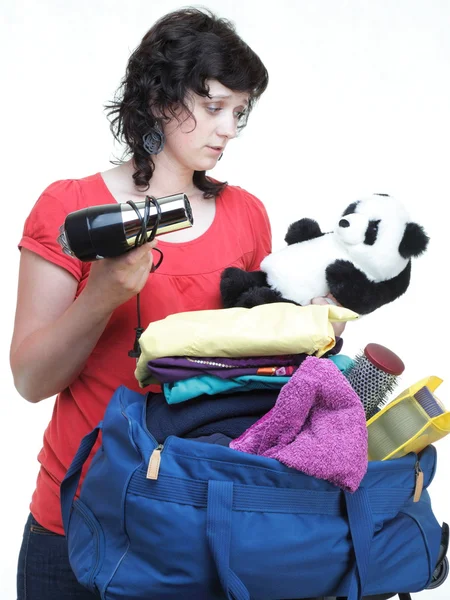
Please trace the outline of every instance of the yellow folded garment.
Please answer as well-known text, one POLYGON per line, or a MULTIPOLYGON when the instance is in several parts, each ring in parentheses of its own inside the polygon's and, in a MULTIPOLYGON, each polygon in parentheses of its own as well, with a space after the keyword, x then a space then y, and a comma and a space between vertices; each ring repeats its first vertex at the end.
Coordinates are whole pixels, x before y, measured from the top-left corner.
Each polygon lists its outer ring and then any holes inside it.
POLYGON ((141 355, 137 364, 135 375, 142 388, 151 380, 147 367, 147 362, 156 358, 171 356, 234 357, 278 355, 304 353, 319 357, 335 346, 335 337, 331 322, 342 322, 357 319, 358 314, 348 309, 332 305, 317 305, 299 306, 289 303, 273 303, 250 308, 234 308, 177 313, 150 324, 140 338, 141 355))

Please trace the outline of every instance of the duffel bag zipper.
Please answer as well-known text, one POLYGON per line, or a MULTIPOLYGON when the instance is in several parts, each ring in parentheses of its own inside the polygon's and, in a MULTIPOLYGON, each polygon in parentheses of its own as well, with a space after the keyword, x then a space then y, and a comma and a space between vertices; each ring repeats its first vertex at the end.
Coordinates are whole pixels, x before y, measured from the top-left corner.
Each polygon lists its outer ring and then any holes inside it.
MULTIPOLYGON (((147 479, 156 480, 158 479, 159 471, 161 460, 161 454, 164 448, 164 444, 158 444, 156 448, 152 452, 149 461, 146 477, 147 479)), ((420 462, 416 460, 415 467, 415 484, 413 500, 414 502, 418 502, 420 500, 424 484, 424 474, 420 466, 420 462)))
POLYGON ((146 477, 147 479, 156 480, 158 479, 160 465, 161 459, 161 454, 163 450, 164 446, 163 444, 159 444, 152 452, 149 461, 146 477))
POLYGON ((424 483, 424 474, 420 466, 420 462, 416 460, 415 467, 415 486, 414 491, 413 502, 419 502, 423 489, 424 483))

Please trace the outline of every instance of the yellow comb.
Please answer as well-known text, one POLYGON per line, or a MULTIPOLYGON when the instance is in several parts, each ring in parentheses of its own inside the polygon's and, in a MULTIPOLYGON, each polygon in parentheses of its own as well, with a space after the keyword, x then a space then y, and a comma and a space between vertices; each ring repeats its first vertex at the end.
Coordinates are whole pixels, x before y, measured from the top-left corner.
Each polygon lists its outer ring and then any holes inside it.
POLYGON ((367 421, 369 454, 369 460, 386 460, 400 457, 412 452, 416 453, 450 433, 450 414, 433 392, 444 381, 437 376, 430 376, 419 381, 408 388, 367 421))

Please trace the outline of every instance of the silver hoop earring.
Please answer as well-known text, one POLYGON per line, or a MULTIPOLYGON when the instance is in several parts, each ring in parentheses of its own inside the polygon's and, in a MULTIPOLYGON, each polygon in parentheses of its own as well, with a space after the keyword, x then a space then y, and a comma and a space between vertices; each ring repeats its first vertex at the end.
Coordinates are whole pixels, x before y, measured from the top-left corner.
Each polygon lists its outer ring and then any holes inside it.
POLYGON ((165 136, 158 123, 156 123, 154 128, 144 135, 142 139, 144 148, 150 155, 154 155, 159 154, 163 150, 165 142, 165 136))

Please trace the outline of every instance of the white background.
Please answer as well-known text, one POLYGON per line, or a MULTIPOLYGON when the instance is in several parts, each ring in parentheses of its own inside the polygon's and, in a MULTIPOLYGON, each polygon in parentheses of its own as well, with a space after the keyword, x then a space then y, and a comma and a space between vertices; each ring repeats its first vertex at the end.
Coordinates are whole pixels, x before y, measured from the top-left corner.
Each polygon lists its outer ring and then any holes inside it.
MULTIPOLYGON (((364 193, 390 193, 407 202, 412 218, 424 226, 432 239, 426 255, 414 261, 411 286, 404 297, 347 327, 343 352, 352 356, 370 342, 382 343, 398 353, 407 366, 397 392, 432 373, 444 379, 437 394, 450 409, 447 346, 449 335, 447 281, 449 251, 448 214, 450 151, 450 3, 446 0, 278 0, 271 5, 260 0, 242 1, 211 0, 205 5, 235 22, 239 33, 263 59, 270 73, 269 88, 253 112, 247 128, 228 150, 213 175, 248 189, 264 201, 273 225, 274 247, 281 247, 288 223, 304 216, 315 217, 326 230, 345 207, 364 193)), ((1 63, 1 223, 0 238, 3 269, 1 364, 1 522, 0 599, 14 600, 17 555, 38 468, 36 458, 54 400, 31 406, 15 392, 9 368, 8 353, 13 324, 19 256, 17 246, 25 218, 42 190, 56 179, 81 177, 107 168, 115 150, 102 108, 110 100, 123 74, 128 56, 157 17, 182 5, 171 0, 65 0, 3 0, 1 7, 0 57, 1 63)), ((440 464, 430 490, 437 520, 450 522, 448 471, 450 464, 450 437, 437 443, 440 464)), ((417 595, 422 600, 450 599, 450 579, 438 589, 417 595)))

